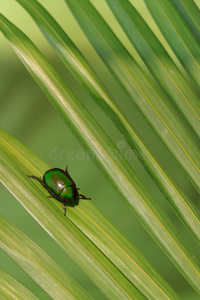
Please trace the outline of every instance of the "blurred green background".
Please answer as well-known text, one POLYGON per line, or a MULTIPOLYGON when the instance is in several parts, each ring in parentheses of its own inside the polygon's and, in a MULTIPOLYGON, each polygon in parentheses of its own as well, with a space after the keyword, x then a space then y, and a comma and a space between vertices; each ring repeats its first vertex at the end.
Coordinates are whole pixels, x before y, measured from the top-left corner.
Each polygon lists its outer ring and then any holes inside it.
MULTIPOLYGON (((74 136, 62 121, 46 97, 28 73, 4 37, 0 34, 0 127, 32 149, 53 167, 64 168, 68 164, 70 174, 85 195, 92 198, 92 200, 120 229, 145 256, 158 271, 180 295, 182 299, 199 299, 185 280, 134 218, 96 167, 88 158, 74 136)), ((59 23, 88 60, 101 79, 114 97, 116 102, 122 109, 129 121, 150 147, 163 163, 171 175, 197 205, 198 196, 190 184, 175 165, 137 109, 129 100, 103 64, 87 40, 65 4, 63 0, 39 0, 59 23)), ((70 87, 103 127, 116 145, 121 146, 121 152, 129 149, 123 136, 72 77, 52 50, 29 15, 13 0, 1 0, 0 12, 27 34, 48 59, 70 87)), ((46 251, 96 299, 106 299, 103 295, 84 274, 66 255, 9 192, 1 184, 0 189, 0 212, 46 251)), ((136 157, 132 156, 129 161, 132 166, 155 199, 163 207, 189 243, 196 251, 197 257, 200 257, 197 246, 183 227, 161 193, 136 157)), ((32 279, 30 279, 7 254, 0 250, 0 266, 11 274, 32 291, 41 299, 51 299, 32 279)), ((92 1, 104 17, 142 67, 148 72, 137 54, 132 47, 110 11, 104 0, 92 1)), ((132 2, 145 18, 165 45, 165 41, 148 12, 143 1, 133 1, 132 2)), ((169 53, 174 57, 168 46, 169 53)))

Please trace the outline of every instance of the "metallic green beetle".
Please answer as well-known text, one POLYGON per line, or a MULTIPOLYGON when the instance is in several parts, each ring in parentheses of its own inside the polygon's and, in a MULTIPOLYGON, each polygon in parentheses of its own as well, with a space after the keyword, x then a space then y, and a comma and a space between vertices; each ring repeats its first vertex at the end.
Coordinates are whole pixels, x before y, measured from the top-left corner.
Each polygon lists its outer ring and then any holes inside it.
POLYGON ((62 202, 62 204, 64 211, 64 215, 66 215, 66 206, 70 206, 73 207, 79 204, 79 199, 83 199, 92 200, 89 198, 87 198, 83 195, 78 193, 78 190, 74 182, 70 176, 67 170, 68 170, 68 166, 66 166, 66 172, 61 169, 57 168, 51 169, 46 171, 42 178, 41 178, 34 176, 30 176, 28 175, 29 178, 37 179, 50 194, 49 198, 54 198, 60 202, 62 202))

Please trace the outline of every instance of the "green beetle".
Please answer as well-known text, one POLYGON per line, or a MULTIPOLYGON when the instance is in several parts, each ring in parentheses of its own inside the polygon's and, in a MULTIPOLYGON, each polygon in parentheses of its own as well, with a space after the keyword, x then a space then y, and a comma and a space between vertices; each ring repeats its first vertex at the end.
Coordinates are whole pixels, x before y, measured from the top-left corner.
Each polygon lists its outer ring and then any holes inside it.
POLYGON ((78 190, 74 182, 68 172, 68 166, 66 166, 66 171, 61 170, 63 169, 56 168, 48 170, 44 173, 43 178, 41 178, 34 176, 30 176, 28 175, 29 178, 37 179, 50 194, 49 198, 54 198, 59 201, 63 203, 62 204, 64 211, 64 215, 66 215, 66 207, 65 205, 73 207, 79 204, 79 199, 83 199, 92 200, 89 198, 87 198, 83 195, 78 193, 78 190))

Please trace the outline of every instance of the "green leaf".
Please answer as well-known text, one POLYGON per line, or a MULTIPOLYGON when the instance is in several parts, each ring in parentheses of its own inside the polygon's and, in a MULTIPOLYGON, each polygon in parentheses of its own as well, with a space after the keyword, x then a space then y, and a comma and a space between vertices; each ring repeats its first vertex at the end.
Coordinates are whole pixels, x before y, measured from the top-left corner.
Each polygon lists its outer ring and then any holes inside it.
POLYGON ((115 76, 133 101, 141 111, 160 139, 163 144, 174 159, 181 169, 190 180, 197 190, 200 191, 200 154, 195 144, 180 122, 178 118, 167 104, 165 100, 156 87, 149 79, 117 38, 104 20, 88 0, 77 1, 73 0, 65 0, 70 9, 93 46, 97 52, 114 76, 115 76))
POLYGON ((54 261, 51 257, 32 241, 15 226, 3 217, 0 214, 0 222, 1 226, 0 233, 0 247, 10 256, 17 262, 19 266, 47 292, 52 298, 61 299, 91 299, 89 295, 54 261))
POLYGON ((0 174, 2 183, 7 187, 18 200, 39 223, 71 258, 79 265, 88 276, 107 297, 117 299, 124 299, 136 297, 136 299, 144 299, 142 295, 130 282, 97 248, 71 221, 69 218, 65 218, 58 208, 51 202, 47 200, 45 195, 27 176, 22 170, 18 167, 0 150, 0 174))
POLYGON ((199 8, 198 8, 193 0, 186 0, 183 2, 180 0, 172 0, 172 2, 176 8, 190 28, 197 40, 200 41, 200 30, 199 32, 200 24, 200 19, 199 8))
POLYGON ((172 49, 178 58, 185 69, 190 75, 200 88, 200 72, 199 68, 200 60, 199 55, 200 49, 199 45, 197 41, 188 27, 173 4, 171 0, 162 1, 158 1, 144 0, 149 10, 159 27, 172 49))
POLYGON ((39 298, 38 298, 27 289, 20 283, 17 281, 2 269, 0 267, 0 298, 3 299, 9 300, 13 299, 28 300, 26 299, 33 300, 39 300, 39 298))
MULTIPOLYGON (((85 148, 90 150, 90 153, 95 153, 92 157, 95 162, 101 169, 129 208, 168 256, 187 279, 196 290, 200 292, 200 275, 199 267, 194 259, 190 249, 185 244, 170 220, 165 213, 161 210, 124 159, 119 153, 118 157, 113 158, 112 152, 108 153, 108 149, 112 150, 115 154, 117 150, 115 146, 108 138, 93 118, 79 102, 67 87, 58 75, 37 49, 25 35, 4 17, 0 14, 0 28, 11 44, 29 71, 49 98, 64 120, 69 125, 85 148)), ((10 180, 16 180, 16 185, 22 183, 24 188, 28 183, 30 188, 36 187, 31 185, 27 178, 22 176, 21 171, 13 169, 12 165, 8 162, 8 166, 13 171, 10 180)), ((53 226, 52 230, 56 228, 52 224, 55 222, 54 215, 57 211, 52 215, 47 214, 49 218, 46 217, 44 221, 48 219, 48 223, 44 226, 53 226)), ((107 289, 112 293, 112 287, 107 279, 107 289)), ((45 201, 45 197, 40 194, 41 199, 45 201)), ((41 214, 41 210, 37 210, 37 213, 41 214)), ((32 200, 36 199, 30 195, 32 200)), ((71 234, 68 238, 72 238, 71 234)))
MULTIPOLYGON (((139 153, 145 153, 145 159, 141 159, 141 161, 156 182, 160 189, 169 200, 175 211, 182 220, 189 230, 194 236, 199 243, 200 241, 200 219, 197 210, 182 192, 176 184, 159 163, 147 149, 140 138, 137 135, 130 126, 122 113, 114 104, 112 99, 91 68, 80 52, 59 25, 52 17, 37 1, 31 0, 15 0, 18 2, 28 11, 49 42, 74 76, 82 85, 86 90, 115 123, 118 128, 120 129, 132 148, 136 148, 139 153)), ((128 14, 130 10, 132 17, 135 12, 134 19, 137 17, 138 30, 140 30, 142 21, 138 22, 138 16, 135 11, 128 7, 127 12, 128 14)), ((129 21, 128 28, 132 34, 134 28, 129 21)), ((185 81, 184 86, 186 87, 185 91, 190 92, 190 88, 185 81)), ((199 123, 197 124, 195 120, 195 116, 191 115, 192 119, 199 130, 199 123)), ((154 41, 157 46, 161 47, 153 35, 154 41)), ((116 6, 118 2, 114 1, 110 1, 112 5, 116 6)), ((147 35, 148 36, 152 35, 148 28, 147 35)), ((191 101, 196 98, 192 93, 191 101)), ((121 6, 119 11, 122 15, 123 11, 121 6)), ((180 97, 181 106, 184 98, 180 97)), ((137 38, 136 40, 141 44, 141 39, 137 38)), ((123 19, 128 21, 128 16, 123 19)), ((188 104, 184 109, 188 110, 188 104)), ((197 113, 199 108, 195 107, 197 113)), ((123 5, 126 3, 124 0, 123 5)))
MULTIPOLYGON (((72 209, 68 208, 67 213, 67 217, 83 231, 84 233, 117 267, 146 297, 153 299, 169 299, 177 299, 178 296, 175 293, 147 261, 142 255, 112 223, 99 210, 91 201, 80 201, 79 206, 72 209)), ((1 148, 9 157, 13 161, 26 173, 42 175, 50 166, 21 143, 2 130, 0 130, 1 148)), ((60 203, 53 201, 51 202, 62 211, 60 203)), ((39 188, 44 191, 43 186, 39 188)))
POLYGON ((157 38, 139 14, 130 3, 128 0, 106 0, 130 40, 157 81, 169 98, 172 103, 182 114, 189 126, 192 127, 197 136, 200 138, 200 112, 199 99, 185 79, 184 79, 179 70, 157 38))

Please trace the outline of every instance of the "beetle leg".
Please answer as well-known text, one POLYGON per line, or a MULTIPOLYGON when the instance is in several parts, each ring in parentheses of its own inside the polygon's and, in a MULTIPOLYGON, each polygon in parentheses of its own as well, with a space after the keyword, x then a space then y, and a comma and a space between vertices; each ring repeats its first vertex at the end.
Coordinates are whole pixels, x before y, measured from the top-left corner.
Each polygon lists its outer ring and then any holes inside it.
POLYGON ((36 176, 32 175, 33 176, 26 175, 30 178, 32 178, 38 180, 46 189, 46 187, 42 179, 43 178, 40 178, 36 176))
POLYGON ((68 165, 66 165, 66 171, 64 172, 68 173, 68 165))
POLYGON ((56 198, 55 195, 51 194, 52 195, 46 196, 49 198, 56 198))
POLYGON ((41 178, 38 177, 33 175, 26 175, 30 178, 31 178, 35 179, 39 181, 41 181, 41 178))
MULTIPOLYGON (((62 202, 62 206, 64 210, 64 216, 66 216, 66 207, 64 202, 62 202)), ((56 200, 56 196, 52 194, 53 195, 46 196, 49 198, 55 198, 56 200)))
POLYGON ((88 198, 82 194, 80 194, 78 195, 82 198, 79 199, 90 200, 92 199, 90 198, 88 198))
POLYGON ((66 207, 64 202, 62 202, 62 206, 64 210, 64 216, 66 216, 66 207))

